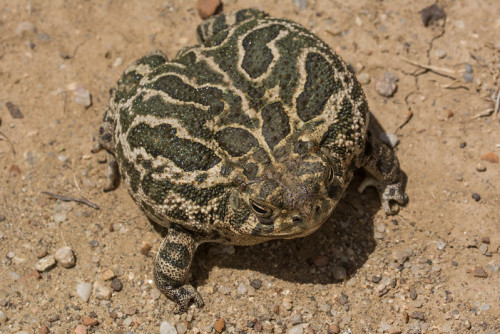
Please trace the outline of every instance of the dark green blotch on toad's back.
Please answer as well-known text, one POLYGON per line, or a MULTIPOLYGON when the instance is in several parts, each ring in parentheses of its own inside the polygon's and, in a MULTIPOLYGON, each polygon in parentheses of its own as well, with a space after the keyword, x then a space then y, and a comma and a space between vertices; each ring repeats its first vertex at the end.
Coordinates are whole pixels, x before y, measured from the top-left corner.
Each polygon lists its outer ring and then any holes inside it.
POLYGON ((285 111, 281 102, 275 102, 264 107, 261 111, 261 116, 263 121, 262 130, 262 134, 265 139, 267 144, 271 150, 282 140, 290 133, 289 119, 285 111))
POLYGON ((242 67, 248 74, 253 79, 257 78, 266 72, 274 57, 271 51, 267 46, 267 44, 277 37, 280 31, 284 27, 277 25, 273 25, 265 27, 253 31, 244 38, 242 42, 245 53, 242 62, 242 67))
POLYGON ((318 116, 322 113, 327 102, 333 93, 343 89, 342 84, 334 78, 334 70, 326 59, 321 55, 317 53, 309 53, 306 58, 305 67, 307 73, 307 77, 303 92, 299 96, 297 99, 297 115, 305 122, 306 122, 318 116))
POLYGON ((232 127, 228 127, 221 130, 215 134, 215 138, 218 143, 223 150, 227 152, 234 157, 238 157, 243 155, 247 153, 253 147, 258 146, 258 142, 256 138, 248 131, 244 129, 232 127))
POLYGON ((197 142, 176 136, 177 129, 168 124, 162 124, 152 127, 144 123, 141 123, 130 130, 127 138, 130 145, 133 149, 138 148, 143 148, 151 155, 155 158, 162 156, 171 161, 177 166, 185 171, 191 172, 199 170, 205 171, 216 165, 221 160, 212 150, 197 142))

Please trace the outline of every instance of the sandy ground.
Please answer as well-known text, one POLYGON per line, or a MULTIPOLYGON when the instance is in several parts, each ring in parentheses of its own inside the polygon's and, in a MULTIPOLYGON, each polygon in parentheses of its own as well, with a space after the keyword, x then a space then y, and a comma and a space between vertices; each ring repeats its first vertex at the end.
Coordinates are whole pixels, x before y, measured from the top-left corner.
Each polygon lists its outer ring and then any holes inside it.
POLYGON ((500 166, 494 162, 500 151, 500 119, 490 115, 500 82, 500 5, 498 1, 438 1, 447 17, 424 27, 419 11, 432 2, 320 0, 296 1, 225 1, 224 12, 253 5, 274 15, 298 21, 316 33, 370 82, 364 85, 371 109, 389 133, 397 132, 400 142, 396 150, 408 180, 409 204, 395 217, 385 217, 373 189, 361 195, 355 191, 362 178, 358 175, 334 214, 321 230, 304 239, 271 242, 252 247, 205 245, 198 250, 191 277, 207 305, 179 316, 172 313, 174 305, 156 290, 152 281, 152 255, 162 239, 131 200, 123 187, 105 195, 103 155, 90 155, 109 92, 127 65, 151 50, 160 49, 172 58, 180 47, 196 43, 195 28, 200 21, 194 1, 0 1, 0 333, 85 333, 158 333, 172 325, 178 333, 215 332, 224 321, 226 333, 492 333, 500 333, 500 190, 500 166), (58 265, 39 273, 34 267, 65 245, 76 254, 76 265, 68 269, 58 265), (396 94, 388 99, 377 94, 373 85, 388 70, 398 77, 396 94), (84 204, 54 200, 41 191, 87 199, 101 207, 98 211, 84 204), (86 303, 76 294, 78 283, 96 284, 98 288, 86 303), (85 108, 86 90, 91 94, 92 104, 85 108), (115 290, 120 281, 124 288, 117 292, 110 287, 113 275, 115 290), (413 117, 398 130, 412 112, 413 117))

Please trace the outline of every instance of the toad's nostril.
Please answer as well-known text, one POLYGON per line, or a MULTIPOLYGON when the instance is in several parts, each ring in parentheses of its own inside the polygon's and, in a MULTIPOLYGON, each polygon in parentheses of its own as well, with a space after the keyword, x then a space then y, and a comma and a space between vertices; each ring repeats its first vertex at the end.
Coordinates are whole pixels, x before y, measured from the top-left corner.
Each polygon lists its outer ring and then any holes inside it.
POLYGON ((297 215, 292 217, 292 221, 294 224, 298 224, 302 223, 303 220, 302 219, 300 216, 297 215))
POLYGON ((315 208, 315 213, 316 215, 320 214, 321 210, 320 204, 319 206, 318 204, 315 208))

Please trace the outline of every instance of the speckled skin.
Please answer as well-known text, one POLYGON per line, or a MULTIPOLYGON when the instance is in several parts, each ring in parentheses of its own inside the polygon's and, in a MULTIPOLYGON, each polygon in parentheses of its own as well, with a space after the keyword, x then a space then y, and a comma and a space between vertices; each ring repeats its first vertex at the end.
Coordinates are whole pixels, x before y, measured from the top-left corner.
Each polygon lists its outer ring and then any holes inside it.
POLYGON ((371 176, 362 186, 375 185, 380 193, 383 207, 388 214, 398 212, 389 202, 406 203, 399 163, 392 150, 367 131, 369 114, 367 102, 358 81, 346 65, 327 45, 305 28, 288 20, 272 18, 257 10, 242 10, 234 13, 212 17, 197 28, 200 44, 181 50, 171 62, 159 51, 141 58, 125 71, 111 97, 99 133, 99 142, 94 151, 104 148, 108 153, 107 192, 117 187, 120 175, 132 198, 153 221, 169 229, 154 260, 154 278, 159 289, 178 304, 178 312, 184 312, 192 301, 198 306, 204 305, 202 299, 193 287, 185 282, 197 245, 206 241, 250 245, 277 238, 294 238, 307 235, 317 230, 327 219, 337 204, 357 168, 363 167, 371 176))

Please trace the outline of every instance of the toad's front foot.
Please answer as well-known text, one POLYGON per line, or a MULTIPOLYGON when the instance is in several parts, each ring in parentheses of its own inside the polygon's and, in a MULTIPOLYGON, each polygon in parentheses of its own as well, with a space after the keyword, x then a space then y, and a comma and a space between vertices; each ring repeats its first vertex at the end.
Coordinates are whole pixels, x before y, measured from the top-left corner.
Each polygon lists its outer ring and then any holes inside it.
POLYGON ((192 302, 198 307, 205 306, 202 298, 193 286, 188 284, 175 288, 169 286, 163 287, 162 290, 158 284, 157 285, 160 289, 166 296, 177 304, 177 309, 173 312, 176 314, 180 314, 186 312, 192 302))
POLYGON ((385 184, 379 181, 371 176, 367 176, 360 185, 357 190, 361 193, 369 186, 374 186, 378 191, 382 207, 387 215, 393 215, 398 214, 400 206, 405 206, 408 202, 408 197, 404 190, 404 185, 400 182, 393 184, 385 184))
POLYGON ((204 304, 201 297, 192 285, 184 284, 188 276, 193 256, 197 246, 196 240, 190 232, 176 225, 172 224, 168 231, 167 235, 162 242, 154 261, 154 277, 157 288, 170 299, 176 303, 178 307, 175 313, 185 313, 192 302, 198 307, 202 307, 204 304))

